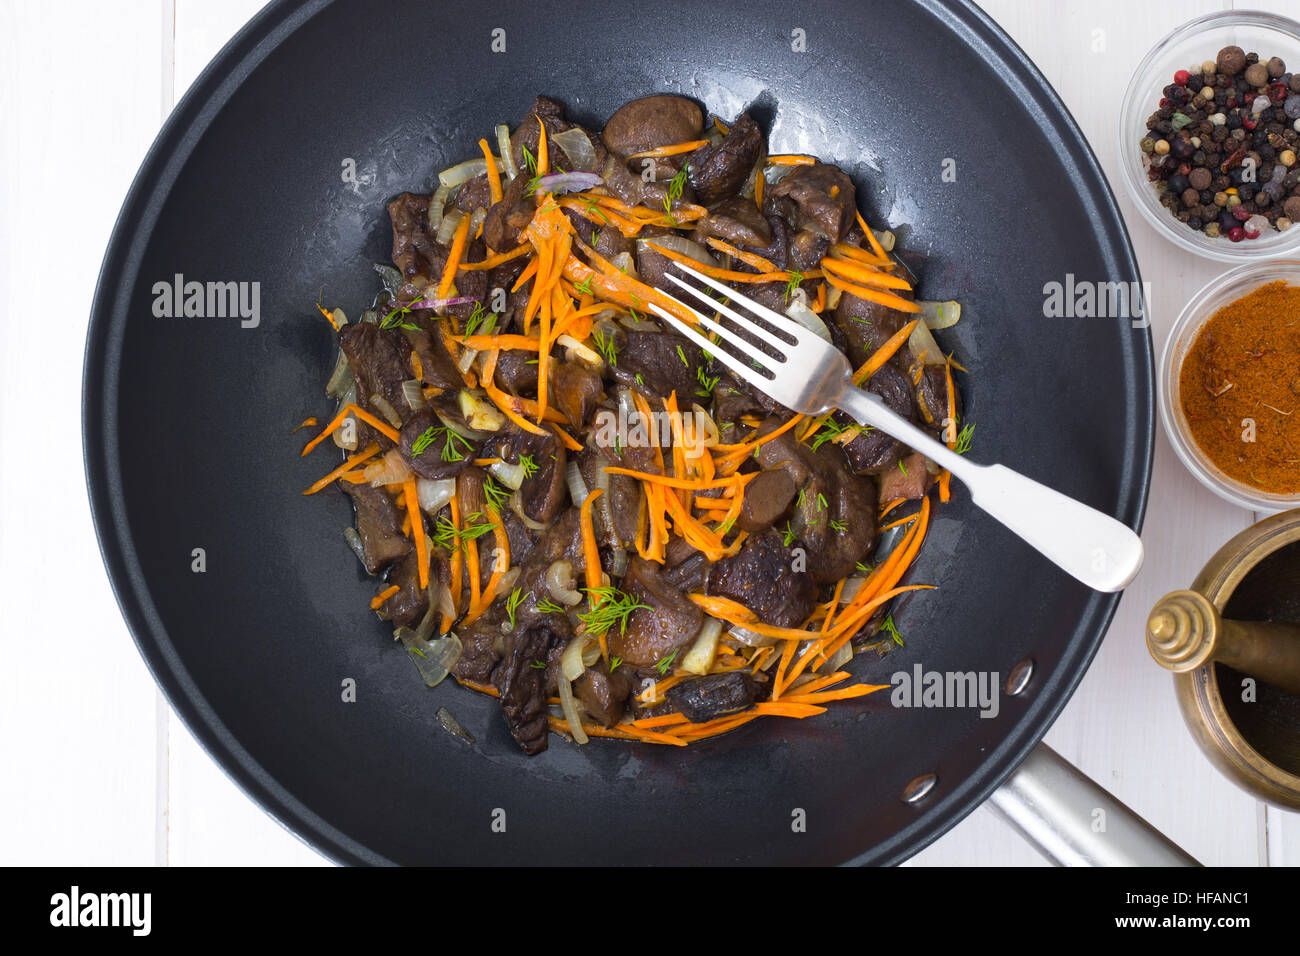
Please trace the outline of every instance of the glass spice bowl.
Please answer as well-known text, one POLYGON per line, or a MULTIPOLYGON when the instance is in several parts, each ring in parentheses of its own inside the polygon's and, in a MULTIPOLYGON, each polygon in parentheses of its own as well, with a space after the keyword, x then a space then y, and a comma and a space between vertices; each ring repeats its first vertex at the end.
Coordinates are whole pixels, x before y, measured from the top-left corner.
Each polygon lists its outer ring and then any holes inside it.
POLYGON ((1178 221, 1170 210, 1159 204, 1154 183, 1149 181, 1140 142, 1148 133, 1145 121, 1156 111, 1164 88, 1173 82, 1174 73, 1216 58, 1220 49, 1234 44, 1246 52, 1257 52, 1263 61, 1276 55, 1286 62, 1287 72, 1300 73, 1300 24, 1283 16, 1251 11, 1224 11, 1203 16, 1183 24, 1156 44, 1143 59, 1125 92, 1118 119, 1118 145, 1120 165, 1129 195, 1145 219, 1160 233, 1188 252, 1227 262, 1239 262, 1300 253, 1300 222, 1285 231, 1267 230, 1257 238, 1233 242, 1225 236, 1213 238, 1178 221))
POLYGON ((1179 459, 1201 483, 1221 497, 1241 507, 1265 514, 1274 513, 1300 505, 1300 494, 1274 494, 1244 483, 1224 473, 1197 444, 1184 415, 1180 391, 1182 364, 1204 325, 1215 313, 1264 285, 1281 280, 1294 287, 1300 286, 1300 259, 1277 259, 1239 266, 1214 279, 1197 292, 1186 305, 1172 329, 1163 349, 1158 383, 1160 412, 1165 432, 1179 459))

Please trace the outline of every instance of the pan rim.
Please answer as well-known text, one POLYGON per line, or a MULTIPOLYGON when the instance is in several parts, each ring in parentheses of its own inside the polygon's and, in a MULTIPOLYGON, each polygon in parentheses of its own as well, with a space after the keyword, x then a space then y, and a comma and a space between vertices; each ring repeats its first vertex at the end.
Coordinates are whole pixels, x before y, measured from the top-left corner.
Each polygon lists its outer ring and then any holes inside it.
MULTIPOLYGON (((83 451, 92 518, 110 583, 135 645, 174 712, 224 772, 286 830, 336 863, 386 865, 394 863, 328 823, 293 795, 239 743, 190 678, 156 612, 137 561, 126 518, 115 435, 117 430, 115 341, 123 335, 129 284, 176 175, 183 169, 199 138, 245 79, 293 32, 329 6, 334 0, 273 0, 239 31, 201 73, 165 121, 134 178, 115 223, 98 276, 85 346, 82 403, 83 451)), ((1121 594, 1092 594, 1054 670, 1054 679, 1036 689, 1033 701, 973 773, 933 802, 923 801, 916 819, 883 841, 844 862, 894 865, 917 853, 963 819, 1009 777, 1048 730, 1074 692, 1104 639, 1121 594), (1079 634, 1086 619, 1094 620, 1089 634, 1079 634)), ((1019 46, 971 0, 916 0, 931 16, 952 28, 987 62, 999 62, 1007 78, 1020 84, 1042 127, 1060 141, 1074 141, 1075 190, 1110 225, 1111 241, 1102 247, 1117 274, 1141 281, 1136 256, 1110 185, 1080 128, 1050 84, 1019 46)), ((1131 445, 1123 450, 1128 483, 1121 488, 1116 517, 1140 531, 1147 504, 1155 441, 1154 360, 1149 328, 1126 351, 1134 393, 1131 445)))

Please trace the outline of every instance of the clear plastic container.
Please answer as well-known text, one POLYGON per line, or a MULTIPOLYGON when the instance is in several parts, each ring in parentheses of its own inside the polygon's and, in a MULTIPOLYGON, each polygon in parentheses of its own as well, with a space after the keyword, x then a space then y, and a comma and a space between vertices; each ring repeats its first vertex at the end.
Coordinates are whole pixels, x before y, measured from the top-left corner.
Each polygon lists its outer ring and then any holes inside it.
POLYGON ((1188 302, 1173 327, 1162 354, 1159 382, 1161 416, 1166 433, 1178 457, 1200 482, 1226 500, 1257 512, 1272 513, 1300 505, 1300 494, 1272 494, 1232 478, 1217 467, 1196 443, 1183 413, 1180 392, 1180 374, 1183 361, 1205 323, 1219 310, 1268 283, 1282 280, 1300 288, 1300 259, 1284 259, 1249 264, 1230 270, 1207 284, 1188 302))
POLYGON ((1173 82, 1174 73, 1216 58, 1219 49, 1234 44, 1265 59, 1276 55, 1285 61, 1288 72, 1300 73, 1300 23, 1281 16, 1252 11, 1224 11, 1197 18, 1177 28, 1153 47, 1140 64, 1126 91, 1119 114, 1118 139, 1119 160, 1129 194, 1144 217, 1161 233, 1188 252, 1227 262, 1241 262, 1300 253, 1300 223, 1285 231, 1267 230, 1259 238, 1234 242, 1225 237, 1212 238, 1178 221, 1157 199, 1154 184, 1147 179, 1147 168, 1138 142, 1147 135, 1146 120, 1158 107, 1163 88, 1173 82))

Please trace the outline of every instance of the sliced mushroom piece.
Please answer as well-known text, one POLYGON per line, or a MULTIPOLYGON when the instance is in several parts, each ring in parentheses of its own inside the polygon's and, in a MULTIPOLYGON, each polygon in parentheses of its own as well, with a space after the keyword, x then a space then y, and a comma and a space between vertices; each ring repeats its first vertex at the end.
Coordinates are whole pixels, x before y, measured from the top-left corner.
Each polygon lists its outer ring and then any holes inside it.
POLYGON ((745 486, 737 528, 752 533, 763 531, 770 527, 787 511, 798 490, 794 481, 786 468, 763 470, 745 486))

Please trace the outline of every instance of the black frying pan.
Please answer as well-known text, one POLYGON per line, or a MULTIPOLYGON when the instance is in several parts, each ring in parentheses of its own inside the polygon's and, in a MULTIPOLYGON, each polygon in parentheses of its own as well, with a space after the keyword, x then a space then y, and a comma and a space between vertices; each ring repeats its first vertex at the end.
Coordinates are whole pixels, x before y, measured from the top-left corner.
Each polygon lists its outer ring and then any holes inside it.
POLYGON ((963 383, 978 459, 1002 462, 1136 526, 1144 508, 1152 445, 1152 364, 1148 335, 1125 320, 1043 318, 1044 283, 1139 278, 1115 202, 1082 135, 1040 73, 976 7, 958 2, 781 2, 610 4, 581 0, 511 7, 473 2, 274 2, 230 43, 172 114, 131 189, 104 263, 89 334, 84 393, 88 483, 105 560, 138 646, 176 711, 224 768, 271 813, 337 861, 375 863, 896 862, 919 850, 985 799, 1039 740, 1081 677, 1101 639, 1118 597, 1089 592, 971 506, 962 491, 939 512, 912 579, 941 584, 896 615, 907 644, 884 660, 858 658, 858 674, 884 683, 895 670, 998 671, 1032 657, 1036 676, 990 720, 969 709, 894 709, 881 693, 805 721, 762 721, 688 750, 598 740, 581 749, 556 738, 544 756, 525 758, 511 740, 494 702, 450 683, 427 690, 386 628, 364 609, 373 590, 340 537, 351 510, 341 495, 299 496, 330 458, 299 459, 298 421, 332 411, 321 393, 334 348, 313 306, 319 294, 356 315, 377 288, 371 264, 389 256, 384 201, 401 190, 428 190, 432 172, 472 155, 497 122, 518 123, 537 92, 562 100, 577 119, 596 127, 624 100, 659 90, 681 91, 727 117, 748 105, 770 126, 773 151, 810 151, 840 164, 856 178, 869 221, 895 226, 901 246, 923 256, 921 295, 962 300, 964 320, 942 338, 971 372, 963 383), (260 325, 242 329, 238 319, 154 317, 154 283, 187 279, 260 283, 260 325), (446 705, 479 740, 470 748, 437 726, 435 708, 446 705), (931 772, 939 782, 919 804, 899 800, 906 783, 931 772), (944 158, 956 160, 956 183, 940 181, 944 158), (192 572, 192 549, 205 548, 206 573, 192 572), (356 160, 360 183, 342 181, 346 158, 356 160), (357 681, 356 703, 341 701, 343 679, 357 681), (491 52, 495 28, 505 28, 506 53, 491 52), (496 809, 506 811, 506 834, 491 829, 496 809), (791 827, 794 809, 806 812, 806 833, 791 827), (806 36, 806 53, 791 50, 794 30, 806 36))

